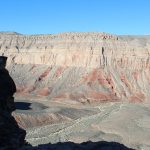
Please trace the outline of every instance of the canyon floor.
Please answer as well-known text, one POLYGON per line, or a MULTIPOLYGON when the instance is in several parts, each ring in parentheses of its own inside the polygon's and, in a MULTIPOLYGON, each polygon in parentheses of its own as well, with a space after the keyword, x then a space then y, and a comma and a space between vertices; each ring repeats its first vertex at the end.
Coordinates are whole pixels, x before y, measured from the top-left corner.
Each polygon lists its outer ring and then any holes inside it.
MULTIPOLYGON (((87 141, 98 142, 104 141, 107 142, 116 142, 137 150, 150 150, 150 73, 150 36, 124 36, 112 35, 107 33, 91 32, 70 32, 55 34, 43 35, 25 35, 14 32, 0 32, 0 54, 8 57, 8 59, 6 67, 16 84, 17 92, 15 96, 15 100, 17 109, 13 114, 16 120, 20 126, 26 129, 27 133, 26 140, 34 147, 50 143, 54 146, 53 144, 60 142, 66 142, 70 141, 76 143, 89 142, 87 141)), ((86 144, 80 144, 81 147, 86 144)), ((62 148, 53 148, 55 149, 62 149, 62 148)), ((68 147, 63 149, 70 149, 68 147)))
POLYGON ((76 143, 80 143, 88 141, 96 142, 103 141, 112 142, 116 142, 124 145, 130 148, 141 150, 149 150, 150 148, 150 112, 150 104, 136 103, 137 104, 126 102, 115 102, 91 104, 82 104, 71 102, 70 100, 62 101, 57 101, 49 100, 42 98, 43 99, 37 98, 35 101, 35 98, 21 99, 19 97, 15 99, 16 103, 17 109, 14 113, 18 116, 23 116, 21 115, 29 116, 26 123, 22 123, 21 120, 19 125, 26 126, 27 133, 26 140, 33 146, 37 146, 42 144, 62 142, 66 142, 70 141, 76 143), (50 122, 44 123, 44 118, 42 121, 43 116, 50 116, 50 122), (36 123, 32 126, 31 124, 36 123))

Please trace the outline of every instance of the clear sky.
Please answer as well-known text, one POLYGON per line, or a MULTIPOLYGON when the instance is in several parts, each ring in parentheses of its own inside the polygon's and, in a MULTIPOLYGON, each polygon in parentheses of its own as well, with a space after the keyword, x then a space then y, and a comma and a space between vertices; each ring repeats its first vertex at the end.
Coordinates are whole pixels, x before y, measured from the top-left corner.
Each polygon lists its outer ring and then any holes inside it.
POLYGON ((63 32, 73 32, 71 31, 80 32, 106 32, 116 34, 146 34, 150 35, 150 0, 0 0, 0 31, 13 31, 18 32, 24 34, 47 34, 63 32))

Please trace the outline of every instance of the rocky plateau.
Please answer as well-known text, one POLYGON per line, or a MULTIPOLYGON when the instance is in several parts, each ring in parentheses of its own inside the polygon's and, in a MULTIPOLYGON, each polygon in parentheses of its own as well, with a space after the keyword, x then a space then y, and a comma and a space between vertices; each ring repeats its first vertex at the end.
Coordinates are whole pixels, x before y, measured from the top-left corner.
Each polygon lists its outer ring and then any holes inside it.
POLYGON ((46 35, 24 35, 13 32, 0 32, 0 54, 8 57, 7 69, 8 69, 17 86, 17 92, 15 96, 17 109, 13 114, 20 126, 27 130, 27 135, 26 140, 33 145, 45 144, 49 142, 53 143, 70 141, 79 143, 89 141, 113 141, 122 143, 132 148, 142 150, 146 150, 150 149, 150 120, 149 114, 150 94, 150 36, 122 36, 105 33, 88 32, 84 33, 74 32, 46 35))

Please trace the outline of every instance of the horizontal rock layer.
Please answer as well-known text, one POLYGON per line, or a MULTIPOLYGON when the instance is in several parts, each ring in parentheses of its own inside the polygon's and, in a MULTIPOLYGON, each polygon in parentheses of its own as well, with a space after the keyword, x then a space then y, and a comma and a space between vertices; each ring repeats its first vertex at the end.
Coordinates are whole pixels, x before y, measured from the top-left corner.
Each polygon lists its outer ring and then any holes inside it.
POLYGON ((78 101, 83 103, 99 101, 116 101, 125 100, 142 102, 143 101, 148 100, 149 96, 150 79, 149 75, 150 59, 149 61, 150 51, 150 36, 119 36, 103 33, 65 33, 53 35, 23 35, 15 33, 4 33, 0 33, 0 53, 9 57, 7 69, 8 68, 17 85, 18 92, 22 93, 39 95, 42 96, 46 96, 50 99, 60 100, 67 99, 78 101))

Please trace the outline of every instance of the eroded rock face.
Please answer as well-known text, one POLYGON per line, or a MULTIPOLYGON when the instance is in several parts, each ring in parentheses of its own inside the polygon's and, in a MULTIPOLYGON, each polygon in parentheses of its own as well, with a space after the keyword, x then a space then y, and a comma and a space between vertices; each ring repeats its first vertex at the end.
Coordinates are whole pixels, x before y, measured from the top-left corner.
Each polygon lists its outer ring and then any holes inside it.
POLYGON ((150 62, 149 58, 150 50, 150 36, 119 36, 102 33, 65 33, 54 35, 34 35, 28 36, 15 33, 0 33, 0 52, 9 57, 7 69, 8 68, 17 85, 18 93, 27 94, 33 94, 42 96, 46 96, 50 99, 58 100, 69 99, 81 102, 98 102, 102 101, 106 102, 111 101, 122 101, 127 100, 133 102, 140 102, 147 101, 150 95, 148 90, 150 87, 150 79, 149 75, 150 71, 150 62))

